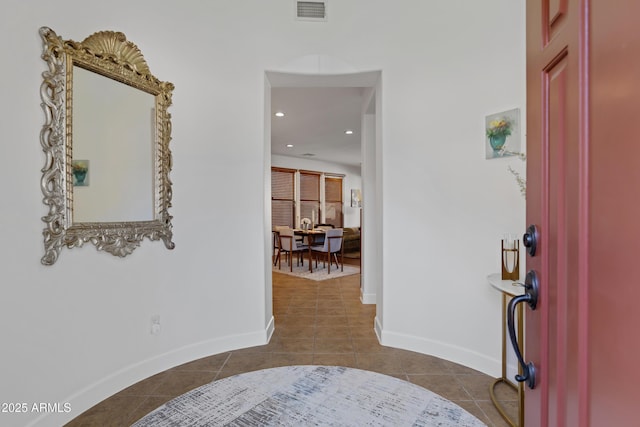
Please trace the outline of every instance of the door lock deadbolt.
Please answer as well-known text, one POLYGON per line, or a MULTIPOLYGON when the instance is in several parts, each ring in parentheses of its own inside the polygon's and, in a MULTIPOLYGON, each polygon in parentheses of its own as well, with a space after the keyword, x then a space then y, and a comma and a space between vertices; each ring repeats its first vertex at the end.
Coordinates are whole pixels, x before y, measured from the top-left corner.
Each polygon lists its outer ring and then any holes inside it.
POLYGON ((537 228, 535 225, 530 225, 527 229, 525 234, 523 236, 523 244, 527 249, 528 254, 531 256, 535 256, 537 248, 539 236, 537 228))

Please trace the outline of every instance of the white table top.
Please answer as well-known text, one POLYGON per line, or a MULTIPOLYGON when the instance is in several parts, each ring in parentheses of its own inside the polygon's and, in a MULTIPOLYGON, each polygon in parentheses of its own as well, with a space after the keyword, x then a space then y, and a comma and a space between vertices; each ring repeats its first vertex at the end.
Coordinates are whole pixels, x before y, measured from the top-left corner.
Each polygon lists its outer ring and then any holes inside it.
MULTIPOLYGON (((516 282, 512 280, 501 280, 501 273, 495 273, 486 277, 490 285, 499 291, 511 296, 515 296, 520 295, 524 293, 524 286, 513 284, 516 282)), ((524 283, 524 279, 522 277, 519 282, 524 283)))

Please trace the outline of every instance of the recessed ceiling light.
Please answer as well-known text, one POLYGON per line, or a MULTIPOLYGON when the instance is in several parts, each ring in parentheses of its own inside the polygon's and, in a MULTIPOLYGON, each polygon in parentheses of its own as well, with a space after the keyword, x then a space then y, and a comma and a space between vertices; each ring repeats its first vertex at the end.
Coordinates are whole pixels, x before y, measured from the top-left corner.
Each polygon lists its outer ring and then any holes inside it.
POLYGON ((284 117, 285 114, 283 112, 279 111, 275 113, 275 116, 278 117, 284 117))
POLYGON ((349 135, 353 134, 353 130, 345 130, 345 134, 349 135))
POLYGON ((287 144, 286 147, 288 148, 292 148, 293 146, 293 144, 287 144))

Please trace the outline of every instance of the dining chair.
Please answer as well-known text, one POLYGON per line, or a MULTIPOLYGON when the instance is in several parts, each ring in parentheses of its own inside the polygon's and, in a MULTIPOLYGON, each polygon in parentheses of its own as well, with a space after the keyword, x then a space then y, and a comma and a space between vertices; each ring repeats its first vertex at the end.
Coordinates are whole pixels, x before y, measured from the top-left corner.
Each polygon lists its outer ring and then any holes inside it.
MULTIPOLYGON (((323 230, 334 229, 334 225, 330 224, 316 224, 315 229, 319 229, 323 230)), ((316 236, 316 238, 315 243, 319 245, 323 244, 324 242, 324 235, 318 235, 320 236, 316 236)))
POLYGON ((343 270, 343 247, 342 243, 343 239, 343 228, 339 228, 335 229, 327 229, 325 232, 325 237, 323 245, 316 245, 311 247, 312 254, 315 254, 315 265, 317 269, 318 259, 321 255, 323 258, 323 263, 326 267, 327 260, 329 264, 327 272, 330 275, 331 265, 335 259, 336 269, 339 265, 342 272, 343 270), (339 264, 337 255, 340 251, 341 256, 339 264))
POLYGON ((280 231, 285 230, 291 228, 288 226, 274 226, 272 230, 273 238, 273 266, 277 265, 280 260, 280 231))
POLYGON ((292 258, 293 254, 297 253, 297 265, 299 266, 301 261, 303 264, 303 251, 308 250, 308 246, 300 243, 296 238, 293 229, 287 228, 279 231, 279 242, 278 267, 281 270, 281 260, 279 256, 283 252, 287 257, 291 273, 293 267, 292 258))

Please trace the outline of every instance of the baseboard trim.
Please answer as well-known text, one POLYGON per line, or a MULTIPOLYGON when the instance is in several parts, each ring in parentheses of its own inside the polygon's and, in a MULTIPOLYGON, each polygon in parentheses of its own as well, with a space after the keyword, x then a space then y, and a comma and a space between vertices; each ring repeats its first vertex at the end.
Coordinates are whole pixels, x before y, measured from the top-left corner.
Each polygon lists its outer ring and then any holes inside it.
POLYGON ((496 359, 469 349, 443 342, 391 331, 383 330, 376 317, 375 329, 379 340, 382 345, 408 350, 430 355, 469 367, 493 377, 497 377, 501 376, 502 369, 501 360, 496 359))
POLYGON ((367 294, 362 292, 362 289, 361 292, 360 299, 362 304, 376 304, 376 295, 375 293, 371 293, 367 294))
POLYGON ((275 320, 274 316, 272 316, 267 324, 266 331, 266 336, 265 343, 269 342, 275 330, 275 320))
POLYGON ((378 316, 376 316, 374 320, 374 331, 376 335, 379 342, 382 343, 382 326, 379 320, 378 316))
POLYGON ((80 390, 62 401, 71 405, 72 411, 68 413, 44 413, 29 423, 26 427, 35 427, 55 425, 63 425, 98 403, 126 388, 144 379, 171 368, 204 357, 238 349, 267 344, 275 330, 273 316, 266 326, 264 330, 243 334, 212 339, 189 345, 161 354, 128 366, 80 390))

